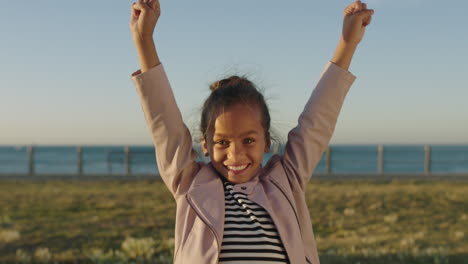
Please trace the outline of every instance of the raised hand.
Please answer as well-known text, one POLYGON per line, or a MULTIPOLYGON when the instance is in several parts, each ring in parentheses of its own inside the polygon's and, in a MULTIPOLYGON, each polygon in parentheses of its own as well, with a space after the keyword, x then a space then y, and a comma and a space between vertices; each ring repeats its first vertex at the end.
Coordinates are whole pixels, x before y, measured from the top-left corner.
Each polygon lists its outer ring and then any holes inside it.
POLYGON ((342 39, 347 43, 353 44, 357 44, 361 41, 363 37, 365 32, 366 26, 370 24, 373 13, 374 15, 374 10, 368 9, 366 4, 360 1, 356 1, 345 8, 344 13, 342 39))
POLYGON ((138 0, 138 2, 132 4, 131 11, 130 28, 135 46, 136 48, 140 64, 140 69, 142 73, 160 64, 160 62, 153 39, 153 33, 160 14, 160 7, 159 0, 138 0))
POLYGON ((158 19, 160 16, 160 7, 159 0, 138 0, 138 2, 132 4, 131 9, 130 29, 134 38, 136 37, 141 39, 146 37, 151 39, 158 19))
POLYGON ((370 24, 373 13, 374 15, 374 10, 368 9, 366 4, 360 1, 356 1, 345 8, 344 15, 342 35, 331 61, 338 66, 346 70, 348 70, 354 54, 357 47, 364 35, 366 26, 370 24))

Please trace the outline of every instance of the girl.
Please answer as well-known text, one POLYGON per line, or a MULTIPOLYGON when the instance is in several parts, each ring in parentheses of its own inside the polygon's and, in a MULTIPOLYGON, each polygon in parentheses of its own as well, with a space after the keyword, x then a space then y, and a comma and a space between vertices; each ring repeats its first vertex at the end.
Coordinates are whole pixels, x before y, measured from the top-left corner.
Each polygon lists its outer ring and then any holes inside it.
POLYGON ((263 154, 270 151, 270 116, 263 97, 249 80, 235 76, 215 82, 211 87, 212 92, 204 104, 201 120, 202 146, 205 155, 210 157, 211 163, 196 162, 197 154, 192 147, 191 135, 183 122, 163 66, 159 60, 152 37, 155 26, 160 14, 159 0, 140 0, 133 4, 130 27, 138 55, 141 69, 132 75, 155 147, 157 163, 161 177, 175 198, 177 206, 176 214, 174 263, 311 263, 318 264, 319 260, 310 217, 305 198, 306 185, 330 140, 345 96, 355 78, 348 70, 354 52, 371 20, 373 10, 367 9, 366 4, 357 1, 345 8, 342 36, 332 59, 326 66, 317 85, 299 118, 298 125, 290 131, 285 151, 282 156, 274 155, 263 169, 261 163, 263 154))

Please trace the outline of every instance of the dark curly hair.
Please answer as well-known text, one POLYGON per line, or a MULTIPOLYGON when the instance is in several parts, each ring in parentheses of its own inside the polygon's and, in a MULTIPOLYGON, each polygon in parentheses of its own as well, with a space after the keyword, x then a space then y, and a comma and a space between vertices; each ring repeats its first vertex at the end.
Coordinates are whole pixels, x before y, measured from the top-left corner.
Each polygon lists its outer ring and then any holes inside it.
POLYGON ((261 111, 262 123, 265 133, 265 138, 268 145, 271 139, 270 132, 270 123, 271 121, 268 107, 262 93, 258 90, 254 84, 244 77, 232 76, 231 77, 217 81, 210 85, 211 93, 204 103, 202 110, 202 114, 200 128, 202 135, 205 140, 207 139, 207 134, 214 124, 214 121, 218 114, 223 110, 237 104, 243 104, 256 107, 261 111))

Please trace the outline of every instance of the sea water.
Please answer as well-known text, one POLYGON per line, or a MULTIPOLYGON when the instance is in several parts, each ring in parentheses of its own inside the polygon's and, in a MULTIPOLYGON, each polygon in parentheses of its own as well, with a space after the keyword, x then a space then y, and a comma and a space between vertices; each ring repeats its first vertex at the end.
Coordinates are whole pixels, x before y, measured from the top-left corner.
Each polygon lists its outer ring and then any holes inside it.
MULTIPOLYGON (((331 173, 378 173, 378 145, 331 145, 331 173)), ((33 157, 34 173, 39 174, 78 174, 78 154, 76 146, 33 146, 33 157)), ((82 158, 82 170, 84 174, 124 174, 126 170, 124 146, 81 146, 82 158)), ((384 172, 389 173, 423 173, 425 168, 425 154, 424 145, 384 145, 384 172)), ((468 173, 468 145, 431 145, 431 173, 468 173)), ((0 174, 29 174, 28 146, 0 146, 0 174)), ((129 146, 130 156, 130 168, 132 174, 158 174, 156 160, 153 146, 129 146)), ((325 155, 323 155, 315 170, 316 174, 326 172, 325 155)), ((264 155, 264 164, 268 161, 272 154, 268 153, 264 155)), ((199 154, 198 161, 210 161, 199 154)), ((284 148, 279 147, 278 154, 284 153, 284 148)), ((196 150, 201 153, 199 146, 195 146, 196 150)))

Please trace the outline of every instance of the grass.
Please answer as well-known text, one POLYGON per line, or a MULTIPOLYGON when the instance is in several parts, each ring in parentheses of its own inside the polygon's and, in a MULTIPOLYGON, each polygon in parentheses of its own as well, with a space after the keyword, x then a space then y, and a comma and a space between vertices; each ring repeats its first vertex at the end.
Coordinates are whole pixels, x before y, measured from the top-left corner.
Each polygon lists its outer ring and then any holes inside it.
MULTIPOLYGON (((173 248, 175 205, 172 197, 161 181, 50 181, 46 182, 10 181, 0 181, 0 263, 171 263, 173 248)), ((322 264, 365 263, 468 263, 468 183, 402 181, 398 182, 383 182, 360 181, 345 182, 313 181, 308 185, 307 198, 322 264)))

